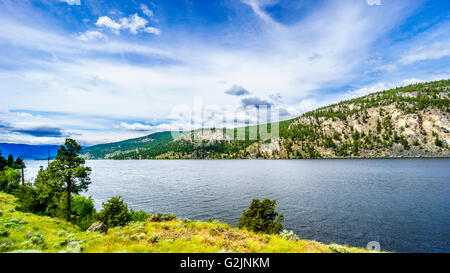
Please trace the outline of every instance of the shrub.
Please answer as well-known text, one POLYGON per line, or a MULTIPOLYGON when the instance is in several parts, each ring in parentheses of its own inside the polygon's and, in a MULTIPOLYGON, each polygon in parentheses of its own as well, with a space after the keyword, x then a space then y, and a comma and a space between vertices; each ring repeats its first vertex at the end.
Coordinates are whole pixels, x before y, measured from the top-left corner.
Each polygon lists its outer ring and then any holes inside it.
POLYGON ((209 234, 213 236, 217 235, 219 232, 216 228, 210 228, 209 230, 209 234))
POLYGON ((2 191, 8 193, 12 193, 19 187, 20 181, 20 173, 19 171, 9 167, 5 167, 3 171, 0 172, 0 191, 2 191))
POLYGON ((148 242, 153 243, 157 243, 159 241, 160 237, 156 234, 153 234, 149 236, 147 240, 148 242))
POLYGON ((149 218, 150 221, 153 222, 170 221, 176 219, 176 214, 172 213, 165 214, 159 213, 158 213, 154 215, 150 215, 149 218))
POLYGON ((131 221, 133 221, 138 222, 147 220, 150 216, 144 211, 143 210, 135 211, 132 208, 130 211, 130 217, 131 221))
POLYGON ((402 136, 401 137, 400 141, 404 149, 407 150, 409 149, 409 144, 407 140, 402 136))
POLYGON ((276 200, 270 200, 266 198, 262 202, 258 199, 253 199, 250 205, 248 210, 244 210, 241 218, 239 219, 237 227, 245 229, 256 232, 261 232, 271 234, 277 234, 281 232, 283 228, 281 223, 284 221, 284 216, 275 212, 276 200))
POLYGON ((13 248, 14 248, 15 244, 14 245, 13 241, 8 238, 1 240, 0 241, 0 252, 5 252, 13 248))
POLYGON ((39 235, 32 236, 30 239, 30 241, 31 243, 36 245, 40 245, 44 243, 44 237, 42 235, 38 234, 39 235))
POLYGON ((10 235, 9 231, 5 230, 0 230, 0 237, 8 237, 10 235))
POLYGON ((95 208, 91 197, 87 198, 79 195, 72 196, 71 203, 72 210, 71 213, 71 221, 80 227, 80 229, 84 231, 88 229, 93 222, 95 222, 95 208))
POLYGON ((329 247, 333 252, 338 253, 349 253, 349 250, 347 249, 343 246, 335 244, 331 244, 330 246, 329 244, 329 247))
POLYGON ((130 221, 131 217, 130 213, 129 213, 127 204, 122 200, 120 196, 115 196, 117 197, 113 197, 105 203, 103 203, 103 209, 98 213, 97 218, 100 221, 104 223, 109 227, 120 226, 124 226, 130 221))
POLYGON ((21 186, 16 190, 14 194, 18 198, 17 203, 18 203, 17 210, 24 212, 43 213, 46 211, 47 205, 41 198, 40 200, 38 193, 34 187, 27 183, 23 186, 21 186))
POLYGON ((174 213, 170 213, 166 214, 163 214, 162 219, 162 221, 171 221, 176 219, 176 214, 174 213))
POLYGON ((158 215, 150 215, 149 217, 149 221, 154 222, 160 222, 161 220, 160 215, 156 214, 158 215))
POLYGON ((298 236, 291 230, 291 231, 286 230, 282 230, 279 234, 279 236, 288 240, 294 240, 292 241, 299 240, 298 236))
POLYGON ((434 142, 436 146, 441 147, 443 147, 443 144, 441 140, 439 140, 438 136, 436 136, 435 141, 436 142, 434 142))

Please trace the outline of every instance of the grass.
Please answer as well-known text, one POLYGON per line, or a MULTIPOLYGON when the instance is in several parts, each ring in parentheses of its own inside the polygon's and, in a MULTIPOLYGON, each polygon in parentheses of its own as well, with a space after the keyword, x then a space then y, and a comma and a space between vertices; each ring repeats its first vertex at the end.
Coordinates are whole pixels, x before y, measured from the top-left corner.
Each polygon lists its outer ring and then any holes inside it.
POLYGON ((84 232, 72 224, 60 219, 16 211, 15 197, 4 193, 0 193, 0 252, 74 252, 97 253, 115 253, 119 252, 136 253, 194 253, 198 252, 209 253, 225 252, 248 253, 322 253, 372 252, 366 249, 333 244, 328 245, 308 240, 289 240, 276 235, 259 234, 234 228, 227 224, 218 222, 206 222, 178 219, 162 222, 133 222, 123 227, 110 228, 106 234, 84 232))

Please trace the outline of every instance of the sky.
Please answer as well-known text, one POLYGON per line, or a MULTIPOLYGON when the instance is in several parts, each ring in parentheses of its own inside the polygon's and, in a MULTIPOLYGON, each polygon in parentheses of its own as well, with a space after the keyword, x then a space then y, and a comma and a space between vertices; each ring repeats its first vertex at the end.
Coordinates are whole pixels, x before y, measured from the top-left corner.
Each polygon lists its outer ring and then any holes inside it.
POLYGON ((0 142, 32 144, 61 144, 67 136, 74 138, 84 146, 133 138, 159 131, 204 127, 221 126, 225 115, 232 118, 231 127, 255 122, 245 114, 254 106, 265 105, 278 109, 279 119, 290 119, 315 108, 373 92, 413 83, 450 78, 450 0, 428 0, 407 1, 401 0, 299 0, 295 1, 269 0, 223 0, 211 1, 197 0, 0 0, 0 142), (203 119, 196 119, 196 109, 203 109, 203 119))

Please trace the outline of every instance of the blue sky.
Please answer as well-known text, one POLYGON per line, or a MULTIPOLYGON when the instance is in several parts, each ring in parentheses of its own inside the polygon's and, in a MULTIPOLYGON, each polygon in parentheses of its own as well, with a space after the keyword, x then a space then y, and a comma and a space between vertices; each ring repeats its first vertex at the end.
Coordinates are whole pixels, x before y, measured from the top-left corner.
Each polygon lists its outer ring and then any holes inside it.
POLYGON ((189 125, 202 126, 183 113, 201 104, 208 109, 210 125, 216 123, 219 116, 215 112, 230 113, 235 116, 236 126, 243 124, 245 117, 244 107, 260 103, 277 106, 283 119, 294 117, 314 108, 372 92, 417 82, 450 78, 450 1, 426 0, 409 1, 397 0, 302 0, 294 1, 260 0, 191 1, 185 0, 91 0, 0 0, 0 142, 35 144, 59 144, 67 137, 73 137, 85 145, 115 141, 144 135, 157 131, 185 128, 189 125))

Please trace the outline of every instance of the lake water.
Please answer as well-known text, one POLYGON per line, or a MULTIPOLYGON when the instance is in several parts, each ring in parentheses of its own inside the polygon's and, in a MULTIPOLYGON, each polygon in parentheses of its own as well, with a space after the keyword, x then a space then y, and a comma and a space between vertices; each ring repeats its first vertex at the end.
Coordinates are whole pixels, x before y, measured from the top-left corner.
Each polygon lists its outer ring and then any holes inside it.
MULTIPOLYGON (((235 225, 243 210, 247 208, 253 198, 269 198, 278 200, 277 211, 285 214, 284 228, 295 231, 300 237, 328 243, 332 242, 365 248, 369 241, 379 241, 382 250, 401 252, 450 252, 450 159, 345 159, 341 160, 160 160, 138 161, 86 161, 92 169, 92 183, 87 194, 93 197, 98 208, 102 202, 116 195, 121 195, 132 209, 150 212, 174 212, 180 219, 185 217, 201 220, 215 219, 235 225)), ((28 180, 34 177, 40 165, 46 166, 47 161, 27 161, 26 175, 28 180)))

